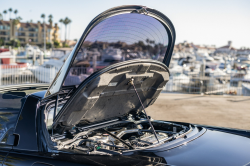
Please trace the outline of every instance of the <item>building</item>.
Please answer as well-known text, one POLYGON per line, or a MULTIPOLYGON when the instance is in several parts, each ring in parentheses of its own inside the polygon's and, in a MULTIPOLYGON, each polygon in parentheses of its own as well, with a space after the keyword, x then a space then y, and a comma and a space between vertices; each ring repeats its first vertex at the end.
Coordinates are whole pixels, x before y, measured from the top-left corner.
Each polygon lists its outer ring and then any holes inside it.
MULTIPOLYGON (((0 39, 3 39, 6 43, 13 39, 18 39, 23 46, 28 43, 32 45, 36 45, 41 46, 44 44, 44 25, 38 21, 37 23, 32 23, 26 22, 28 23, 21 22, 17 22, 14 20, 10 19, 10 21, 6 21, 0 20, 0 39)), ((47 42, 53 43, 51 42, 56 41, 60 42, 59 29, 59 28, 56 22, 54 26, 53 26, 51 21, 50 24, 45 24, 46 39, 46 43, 47 42)))
POLYGON ((194 47, 193 49, 192 43, 187 43, 189 42, 185 41, 182 43, 176 44, 174 48, 174 52, 180 52, 193 53, 194 51, 194 47))
POLYGON ((245 47, 238 49, 237 52, 237 56, 239 56, 244 55, 249 56, 250 59, 250 48, 243 48, 245 47))
POLYGON ((193 47, 197 53, 204 53, 202 54, 207 53, 209 54, 214 53, 214 52, 216 49, 215 45, 210 45, 212 46, 206 45, 196 45, 192 44, 193 47))
POLYGON ((230 41, 228 41, 228 44, 224 46, 220 47, 216 49, 215 53, 222 53, 234 55, 236 54, 237 50, 236 48, 232 47, 232 42, 230 41))
POLYGON ((174 48, 174 52, 179 52, 194 53, 194 52, 199 53, 209 53, 207 54, 213 53, 216 49, 217 48, 213 45, 210 46, 206 45, 196 45, 192 43, 187 43, 189 42, 185 41, 182 43, 176 44, 174 48))

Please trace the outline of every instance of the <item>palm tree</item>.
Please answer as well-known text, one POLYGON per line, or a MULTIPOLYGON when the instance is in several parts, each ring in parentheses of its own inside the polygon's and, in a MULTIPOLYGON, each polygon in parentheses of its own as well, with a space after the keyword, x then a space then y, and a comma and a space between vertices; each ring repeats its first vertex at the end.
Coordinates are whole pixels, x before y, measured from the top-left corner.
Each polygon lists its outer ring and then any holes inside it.
MULTIPOLYGON (((17 18, 12 20, 14 26, 16 26, 19 22, 20 24, 20 22, 22 19, 20 16, 18 17, 17 18)), ((18 40, 14 39, 13 46, 14 48, 17 42, 16 41, 18 40)))
POLYGON ((9 8, 10 20, 11 18, 11 16, 12 8, 9 8))
POLYGON ((41 19, 42 17, 45 22, 45 14, 42 14, 41 17, 41 19))
POLYGON ((13 19, 13 24, 16 25, 23 19, 19 16, 20 17, 18 17, 15 19, 13 19))
POLYGON ((52 21, 53 16, 51 14, 47 17, 49 18, 48 22, 51 23, 52 23, 53 19, 52 21))
MULTIPOLYGON (((45 35, 45 16, 46 18, 45 14, 41 14, 41 18, 43 18, 44 29, 44 33, 45 35)), ((45 37, 46 36, 44 36, 44 37, 45 37)))
MULTIPOLYGON (((44 30, 44 55, 45 57, 46 47, 46 37, 45 24, 45 14, 43 14, 42 13, 41 18, 43 18, 44 30)), ((41 60, 40 63, 43 64, 43 56, 41 56, 41 60)))
POLYGON ((65 43, 66 45, 66 41, 67 37, 66 39, 67 33, 67 25, 71 23, 72 22, 67 16, 63 21, 62 23, 65 25, 65 43))
MULTIPOLYGON (((8 10, 4 10, 3 12, 5 15, 6 17, 7 11, 8 10)), ((6 18, 5 17, 5 19, 6 19, 6 18)))
POLYGON ((15 10, 14 13, 16 15, 16 19, 17 17, 18 10, 15 10))
POLYGON ((60 19, 59 21, 61 24, 60 28, 61 26, 61 33, 60 31, 61 40, 62 38, 62 29, 63 19, 60 19))
POLYGON ((3 16, 0 12, 0 20, 3 20, 3 16))

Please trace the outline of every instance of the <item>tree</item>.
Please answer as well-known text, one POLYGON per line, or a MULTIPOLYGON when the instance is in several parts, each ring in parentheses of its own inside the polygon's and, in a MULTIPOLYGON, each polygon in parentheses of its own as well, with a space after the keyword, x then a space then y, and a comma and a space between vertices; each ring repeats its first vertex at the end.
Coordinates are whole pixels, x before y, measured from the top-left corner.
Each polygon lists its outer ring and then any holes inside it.
POLYGON ((48 42, 46 44, 46 48, 50 49, 52 47, 52 43, 48 42))
POLYGON ((13 39, 11 40, 7 43, 6 44, 10 46, 16 47, 20 47, 20 41, 17 39, 13 39))
POLYGON ((61 33, 60 31, 61 40, 62 38, 62 29, 63 19, 61 19, 58 21, 62 24, 60 25, 61 29, 61 33))
POLYGON ((44 32, 44 47, 46 47, 46 37, 45 24, 45 16, 46 18, 45 14, 41 14, 41 18, 43 18, 43 22, 44 26, 43 28, 44 32))
POLYGON ((22 19, 20 16, 18 17, 17 18, 12 20, 13 24, 16 25, 19 23, 20 23, 20 22, 22 19))
POLYGON ((47 17, 49 18, 48 22, 51 23, 52 23, 53 19, 52 21, 53 16, 51 14, 47 17))
POLYGON ((60 46, 60 42, 56 41, 54 41, 54 46, 55 48, 59 48, 60 46))
POLYGON ((14 13, 16 15, 16 19, 17 17, 18 10, 15 10, 14 13))
POLYGON ((0 20, 3 20, 3 16, 0 12, 0 20))
MULTIPOLYGON (((20 21, 21 20, 23 19, 21 17, 17 17, 17 18, 12 20, 13 24, 13 25, 17 25, 20 21)), ((16 47, 14 46, 19 47, 20 45, 20 41, 15 39, 12 43, 13 45, 11 46, 16 47)))
POLYGON ((10 18, 11 20, 11 16, 12 8, 9 8, 9 12, 10 18))
POLYGON ((64 46, 66 44, 67 38, 67 25, 71 23, 72 22, 67 16, 63 21, 62 23, 65 25, 65 42, 64 46))
POLYGON ((0 38, 0 46, 3 46, 4 44, 4 39, 0 38))
POLYGON ((41 14, 41 19, 42 17, 45 23, 45 14, 41 14))
MULTIPOLYGON (((5 9, 3 12, 5 15, 6 16, 7 12, 5 9)), ((6 19, 6 17, 4 18, 6 19)))

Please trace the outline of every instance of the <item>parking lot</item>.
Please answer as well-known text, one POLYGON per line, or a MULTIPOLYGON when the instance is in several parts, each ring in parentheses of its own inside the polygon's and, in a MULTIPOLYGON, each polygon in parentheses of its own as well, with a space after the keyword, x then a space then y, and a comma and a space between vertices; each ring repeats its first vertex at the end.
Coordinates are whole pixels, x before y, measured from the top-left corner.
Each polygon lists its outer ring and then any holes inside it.
POLYGON ((207 96, 187 94, 162 93, 159 97, 154 104, 147 109, 149 115, 154 119, 161 120, 187 122, 198 124, 202 124, 209 125, 226 127, 244 129, 250 130, 250 97, 238 96, 207 96))

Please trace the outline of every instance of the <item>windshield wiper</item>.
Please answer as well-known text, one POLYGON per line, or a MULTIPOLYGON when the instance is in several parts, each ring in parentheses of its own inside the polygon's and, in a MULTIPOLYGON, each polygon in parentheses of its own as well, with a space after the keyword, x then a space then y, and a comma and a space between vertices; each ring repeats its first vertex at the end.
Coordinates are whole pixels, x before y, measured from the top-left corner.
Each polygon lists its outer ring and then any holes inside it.
POLYGON ((147 115, 146 111, 141 100, 139 95, 134 85, 134 81, 133 83, 134 79, 133 78, 129 81, 129 85, 130 83, 133 87, 138 98, 143 109, 148 121, 150 125, 152 130, 155 137, 158 142, 159 143, 160 143, 157 137, 157 135, 153 126, 148 116, 147 115))

